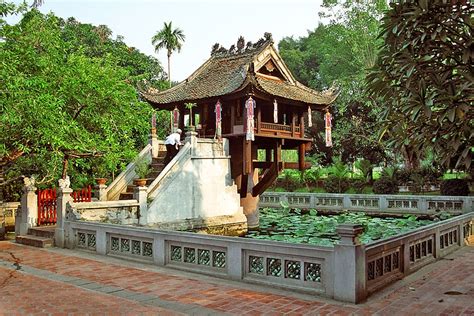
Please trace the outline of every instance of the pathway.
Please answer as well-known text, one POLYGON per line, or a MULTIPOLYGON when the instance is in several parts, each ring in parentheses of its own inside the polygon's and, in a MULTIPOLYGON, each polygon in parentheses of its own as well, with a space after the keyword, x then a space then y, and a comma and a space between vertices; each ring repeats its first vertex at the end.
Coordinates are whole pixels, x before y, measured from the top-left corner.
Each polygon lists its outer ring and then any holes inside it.
POLYGON ((42 249, 19 245, 3 240, 0 244, 0 315, 73 315, 77 314, 114 315, 318 315, 474 315, 474 247, 466 247, 447 257, 427 267, 373 296, 366 303, 357 305, 345 304, 318 297, 199 275, 166 268, 82 252, 63 249, 42 249))

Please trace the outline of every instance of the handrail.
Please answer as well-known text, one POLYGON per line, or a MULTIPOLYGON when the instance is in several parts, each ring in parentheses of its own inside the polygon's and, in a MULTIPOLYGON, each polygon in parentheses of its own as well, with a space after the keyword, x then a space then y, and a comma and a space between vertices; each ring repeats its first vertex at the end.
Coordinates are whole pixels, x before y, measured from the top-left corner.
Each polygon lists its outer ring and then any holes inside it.
MULTIPOLYGON (((136 165, 135 161, 144 157, 151 152, 152 148, 153 147, 149 144, 143 148, 136 159, 128 164, 124 171, 121 172, 115 179, 105 190, 105 195, 107 198, 107 200, 112 200, 112 198, 121 193, 125 188, 128 184, 128 182, 136 176, 135 169, 136 165)), ((151 154, 150 159, 151 161, 151 154)))
POLYGON ((474 197, 470 196, 442 196, 412 195, 385 195, 322 193, 288 192, 265 192, 260 197, 259 207, 276 207, 280 206, 280 202, 288 203, 289 207, 308 208, 313 208, 331 210, 349 210, 369 212, 384 213, 384 212, 392 214, 395 212, 403 211, 408 214, 435 214, 437 210, 443 210, 455 213, 466 213, 474 211, 474 197))
POLYGON ((149 185, 147 190, 148 198, 153 200, 156 195, 155 192, 157 188, 158 188, 161 181, 163 179, 167 176, 170 170, 184 157, 190 152, 191 148, 191 143, 187 142, 181 149, 177 154, 165 167, 160 173, 156 179, 149 185))
POLYGON ((118 200, 116 201, 103 201, 85 202, 81 202, 73 203, 75 202, 70 202, 72 207, 76 209, 96 209, 109 208, 128 207, 139 206, 139 202, 136 200, 118 200))

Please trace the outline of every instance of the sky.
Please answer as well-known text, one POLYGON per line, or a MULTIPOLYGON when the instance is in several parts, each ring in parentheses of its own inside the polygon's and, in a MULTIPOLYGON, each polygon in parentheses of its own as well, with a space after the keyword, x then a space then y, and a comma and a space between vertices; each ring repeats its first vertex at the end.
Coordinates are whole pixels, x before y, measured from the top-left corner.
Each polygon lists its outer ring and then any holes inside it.
MULTIPOLYGON (((227 48, 236 43, 237 39, 241 35, 248 41, 256 42, 266 32, 271 32, 276 45, 283 37, 292 36, 296 38, 307 35, 309 30, 314 30, 317 26, 321 0, 206 0, 202 1, 182 0, 45 0, 39 10, 45 13, 52 11, 58 16, 65 18, 72 16, 82 23, 90 23, 94 25, 105 24, 113 31, 113 37, 120 35, 124 36, 124 42, 129 46, 136 47, 143 53, 157 57, 166 71, 167 59, 165 50, 156 55, 150 38, 163 27, 163 23, 171 21, 173 26, 182 29, 186 38, 180 53, 174 52, 171 58, 171 80, 176 81, 182 81, 190 75, 204 62, 209 58, 212 45, 217 42, 227 48)), ((26 1, 32 4, 32 0, 26 1)))

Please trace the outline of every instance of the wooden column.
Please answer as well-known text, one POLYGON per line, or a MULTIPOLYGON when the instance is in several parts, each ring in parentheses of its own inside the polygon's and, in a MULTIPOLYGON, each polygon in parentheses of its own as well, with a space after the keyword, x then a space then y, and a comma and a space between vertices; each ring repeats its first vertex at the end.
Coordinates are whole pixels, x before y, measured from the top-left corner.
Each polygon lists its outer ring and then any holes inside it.
POLYGON ((302 171, 305 169, 305 147, 306 147, 304 143, 299 145, 298 155, 299 163, 299 170, 302 171))
POLYGON ((247 141, 244 135, 243 140, 243 175, 247 175, 251 173, 253 169, 252 162, 252 143, 251 141, 247 141))
POLYGON ((281 163, 282 159, 281 152, 281 142, 282 141, 278 140, 275 142, 274 149, 274 162, 276 166, 276 170, 279 171, 282 169, 282 165, 281 163))
POLYGON ((305 130, 304 121, 304 115, 301 114, 299 117, 300 119, 300 137, 303 138, 304 138, 304 128, 305 130))
POLYGON ((261 107, 260 103, 257 103, 256 107, 257 111, 257 134, 260 134, 261 128, 261 107))
MULTIPOLYGON (((237 104, 236 102, 235 106, 231 106, 230 117, 230 134, 233 134, 234 132, 235 119, 236 115, 236 110, 237 104)), ((237 101, 238 103, 238 100, 237 101)))
POLYGON ((272 149, 269 147, 268 147, 265 149, 266 157, 265 161, 267 162, 271 162, 272 160, 272 149))
POLYGON ((183 105, 182 107, 178 107, 179 112, 180 111, 178 127, 184 131, 185 130, 184 127, 185 127, 184 124, 184 120, 185 110, 184 112, 185 107, 183 105))
POLYGON ((296 121, 296 116, 294 112, 292 112, 291 117, 291 133, 292 137, 295 137, 295 133, 296 121))

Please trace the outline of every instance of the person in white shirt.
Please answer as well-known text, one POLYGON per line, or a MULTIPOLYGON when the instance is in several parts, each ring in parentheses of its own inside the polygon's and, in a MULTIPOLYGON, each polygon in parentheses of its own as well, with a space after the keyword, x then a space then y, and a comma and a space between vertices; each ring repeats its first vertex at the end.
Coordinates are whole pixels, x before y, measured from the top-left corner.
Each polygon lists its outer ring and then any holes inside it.
POLYGON ((174 157, 178 152, 180 144, 181 145, 182 145, 181 140, 180 141, 182 130, 177 128, 176 132, 173 133, 166 137, 166 139, 164 143, 166 146, 167 152, 164 160, 164 164, 167 165, 174 157))

